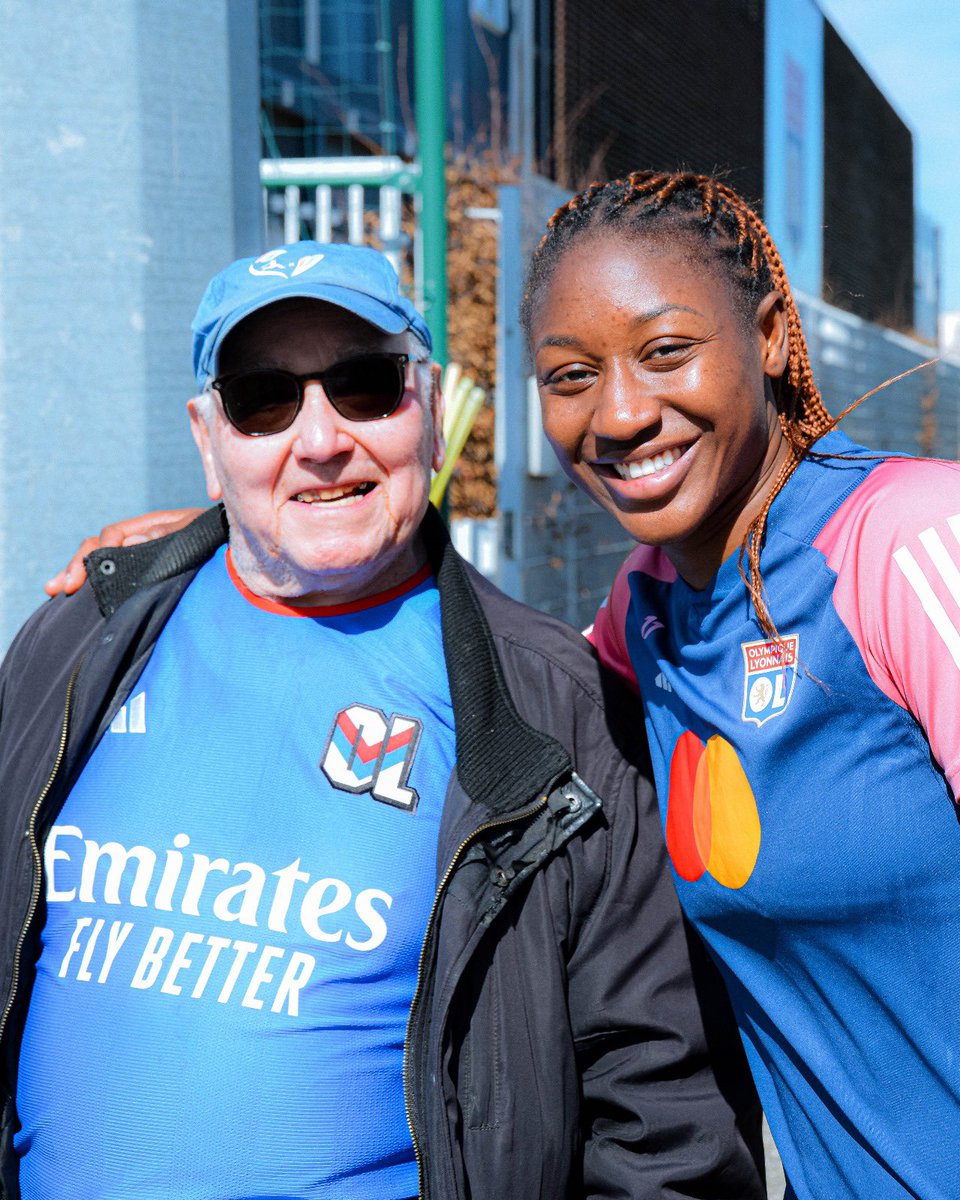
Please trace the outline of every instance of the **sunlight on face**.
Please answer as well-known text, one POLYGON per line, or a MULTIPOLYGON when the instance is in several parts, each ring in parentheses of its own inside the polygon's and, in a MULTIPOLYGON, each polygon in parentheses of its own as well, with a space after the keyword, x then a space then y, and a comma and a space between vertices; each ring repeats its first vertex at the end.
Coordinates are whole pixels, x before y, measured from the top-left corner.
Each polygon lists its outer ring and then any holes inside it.
MULTIPOLYGON (((230 524, 232 554, 241 579, 259 596, 305 604, 341 603, 373 594, 408 578, 425 560, 417 531, 427 507, 431 465, 442 463, 441 414, 436 372, 427 366, 406 366, 406 391, 395 414, 379 420, 358 423, 344 418, 330 405, 319 382, 306 383, 303 406, 289 429, 264 437, 246 437, 228 424, 218 400, 207 416, 191 401, 192 428, 203 462, 210 497, 224 502, 230 524)), ((410 352, 408 334, 388 335, 346 311, 316 300, 285 300, 245 318, 225 339, 218 366, 220 375, 271 365, 302 375, 354 356, 376 352, 410 352)))
POLYGON ((765 493, 784 449, 770 382, 781 374, 786 362, 785 322, 776 292, 765 298, 748 328, 718 270, 693 262, 688 252, 598 233, 575 242, 560 259, 533 312, 531 338, 545 430, 566 473, 639 541, 663 546, 687 579, 709 577, 741 538, 765 493))

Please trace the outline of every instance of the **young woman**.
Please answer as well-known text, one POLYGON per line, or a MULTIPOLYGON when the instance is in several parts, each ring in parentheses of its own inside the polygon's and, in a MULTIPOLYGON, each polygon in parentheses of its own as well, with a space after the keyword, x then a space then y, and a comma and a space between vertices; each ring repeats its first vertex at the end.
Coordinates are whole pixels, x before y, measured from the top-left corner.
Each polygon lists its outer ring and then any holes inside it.
POLYGON ((764 1106, 797 1198, 949 1199, 960 1190, 960 833, 956 803, 960 772, 960 466, 872 453, 837 432, 814 384, 801 325, 779 255, 761 220, 732 189, 706 176, 644 172, 588 189, 557 211, 532 261, 523 313, 539 385, 545 429, 567 473, 640 543, 621 571, 592 632, 601 656, 640 684, 667 839, 681 902, 724 972, 764 1106))

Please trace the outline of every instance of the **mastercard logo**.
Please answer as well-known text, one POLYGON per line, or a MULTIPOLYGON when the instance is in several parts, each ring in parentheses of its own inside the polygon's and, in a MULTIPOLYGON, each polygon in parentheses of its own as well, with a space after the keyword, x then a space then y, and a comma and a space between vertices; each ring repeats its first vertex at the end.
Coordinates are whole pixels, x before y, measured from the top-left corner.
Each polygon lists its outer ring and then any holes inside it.
POLYGON ((720 736, 711 736, 705 745, 693 732, 685 731, 677 741, 671 763, 666 829, 666 843, 673 866, 681 878, 693 883, 707 873, 726 888, 739 889, 750 879, 759 854, 761 839, 760 819, 752 789, 733 746, 720 736))

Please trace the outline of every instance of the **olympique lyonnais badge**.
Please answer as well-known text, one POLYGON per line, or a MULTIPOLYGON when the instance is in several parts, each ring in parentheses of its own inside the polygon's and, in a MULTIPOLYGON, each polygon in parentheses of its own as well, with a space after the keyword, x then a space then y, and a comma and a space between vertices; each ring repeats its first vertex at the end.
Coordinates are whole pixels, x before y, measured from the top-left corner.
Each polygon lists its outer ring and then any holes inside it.
POLYGON ((781 714, 790 702, 795 684, 799 658, 799 635, 785 635, 779 641, 769 640, 742 643, 745 674, 742 719, 746 722, 753 721, 759 726, 768 720, 781 714))
POLYGON ((320 764, 321 769, 335 788, 356 794, 370 793, 377 801, 414 813, 420 794, 406 783, 423 733, 423 723, 416 718, 394 713, 388 721, 384 712, 378 708, 357 703, 342 709, 334 719, 320 764))

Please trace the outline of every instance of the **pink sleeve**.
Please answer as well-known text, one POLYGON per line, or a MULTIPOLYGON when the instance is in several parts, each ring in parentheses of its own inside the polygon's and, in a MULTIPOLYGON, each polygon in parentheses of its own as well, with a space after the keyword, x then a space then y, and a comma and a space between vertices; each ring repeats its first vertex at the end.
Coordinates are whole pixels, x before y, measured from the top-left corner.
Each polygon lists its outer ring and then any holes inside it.
POLYGON ((635 692, 639 689, 626 646, 625 635, 625 625, 630 596, 626 563, 617 574, 610 592, 597 613, 593 625, 583 632, 595 647, 602 663, 609 669, 621 676, 635 692))
POLYGON ((861 651, 871 679, 891 700, 911 713, 920 725, 956 796, 960 796, 960 464, 895 458, 878 465, 823 528, 815 543, 837 576, 833 605, 861 651))
POLYGON ((630 604, 629 575, 637 570, 669 582, 676 578, 675 570, 660 552, 644 546, 638 546, 628 557, 618 573, 608 596, 599 610, 593 625, 583 632, 595 647, 603 664, 621 676, 635 692, 638 686, 626 642, 626 625, 630 604))

